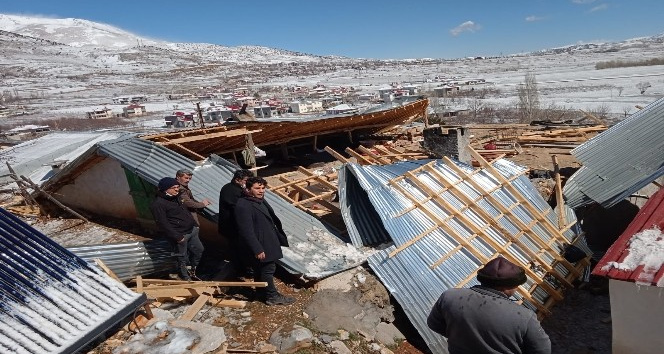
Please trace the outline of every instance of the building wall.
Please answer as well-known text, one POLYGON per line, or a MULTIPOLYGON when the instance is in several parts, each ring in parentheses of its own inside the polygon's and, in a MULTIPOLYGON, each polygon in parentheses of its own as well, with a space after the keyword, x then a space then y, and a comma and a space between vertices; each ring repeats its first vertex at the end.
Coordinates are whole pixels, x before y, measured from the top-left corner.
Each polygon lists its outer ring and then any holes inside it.
POLYGON ((613 332, 612 353, 617 354, 630 354, 634 353, 645 354, 661 353, 664 346, 664 336, 662 328, 664 324, 664 288, 643 285, 639 286, 634 283, 610 279, 610 290, 612 325, 613 332))
POLYGON ((470 144, 470 134, 468 128, 462 127, 430 127, 423 130, 423 148, 437 157, 447 156, 453 159, 469 164, 471 163, 471 158, 470 153, 466 150, 466 146, 470 144))
POLYGON ((75 209, 85 210, 96 214, 122 218, 137 219, 137 214, 132 197, 129 193, 129 186, 124 172, 119 162, 115 160, 106 158, 85 171, 75 179, 73 183, 66 185, 59 189, 55 195, 62 203, 75 209))

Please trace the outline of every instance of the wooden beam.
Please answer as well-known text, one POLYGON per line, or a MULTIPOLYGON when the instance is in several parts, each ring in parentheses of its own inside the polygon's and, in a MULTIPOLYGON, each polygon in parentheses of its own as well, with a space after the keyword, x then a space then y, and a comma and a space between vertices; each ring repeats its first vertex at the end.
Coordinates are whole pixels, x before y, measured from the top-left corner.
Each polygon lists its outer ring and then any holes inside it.
POLYGON ((186 311, 180 316, 179 320, 190 321, 192 320, 209 300, 212 299, 212 295, 215 289, 213 288, 206 288, 202 293, 195 301, 192 305, 188 307, 186 311))
POLYGON ((144 287, 151 285, 159 285, 160 288, 164 289, 168 286, 173 289, 183 288, 202 287, 267 287, 267 282, 246 282, 240 281, 236 282, 222 281, 191 281, 173 280, 151 279, 146 279, 142 279, 144 287))
POLYGON ((337 160, 343 163, 347 163, 350 162, 350 161, 340 154, 330 147, 329 146, 325 146, 324 150, 334 157, 337 160))
MULTIPOLYGON (((543 227, 555 238, 564 244, 569 243, 564 237, 558 228, 551 223, 544 215, 531 204, 529 200, 522 195, 518 190, 509 183, 504 183, 507 182, 505 177, 480 155, 469 146, 467 146, 471 154, 480 164, 503 184, 504 184, 506 189, 525 207, 534 219, 538 220, 543 227)), ((556 259, 577 276, 581 275, 574 266, 553 250, 552 255, 556 256, 556 259)), ((539 237, 535 239, 542 241, 539 237)))
POLYGON ((238 300, 230 299, 218 299, 212 298, 208 300, 208 305, 210 305, 216 307, 227 307, 232 308, 241 309, 246 307, 247 301, 238 300))
POLYGON ((558 226, 561 231, 565 226, 566 221, 563 195, 561 181, 560 170, 558 160, 556 155, 551 155, 552 160, 554 169, 555 188, 556 202, 556 206, 558 209, 558 226))
POLYGON ((120 283, 123 283, 115 273, 109 268, 108 268, 102 260, 98 258, 94 259, 95 264, 100 268, 109 276, 120 283))

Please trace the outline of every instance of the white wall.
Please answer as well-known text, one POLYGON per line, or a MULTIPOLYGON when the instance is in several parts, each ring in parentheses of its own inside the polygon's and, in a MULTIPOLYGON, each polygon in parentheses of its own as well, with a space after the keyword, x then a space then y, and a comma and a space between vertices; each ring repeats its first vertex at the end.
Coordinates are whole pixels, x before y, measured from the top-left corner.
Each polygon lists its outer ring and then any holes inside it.
POLYGON ((649 286, 639 286, 634 283, 610 279, 610 298, 613 334, 612 353, 617 354, 657 354, 664 352, 664 288, 649 286))
POLYGON ((76 209, 86 210, 97 214, 123 218, 136 219, 137 215, 133 200, 129 192, 129 186, 124 171, 119 163, 115 160, 106 158, 85 171, 74 180, 73 184, 65 185, 55 193, 55 197, 64 204, 76 209))

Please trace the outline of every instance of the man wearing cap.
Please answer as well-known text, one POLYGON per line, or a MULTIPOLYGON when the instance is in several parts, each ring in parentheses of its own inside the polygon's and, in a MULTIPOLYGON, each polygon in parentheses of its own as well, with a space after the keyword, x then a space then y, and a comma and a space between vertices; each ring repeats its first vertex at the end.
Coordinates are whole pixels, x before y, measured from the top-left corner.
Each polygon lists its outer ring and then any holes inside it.
POLYGON ((187 266, 187 262, 191 267, 191 273, 195 275, 195 270, 201 258, 204 249, 198 235, 198 228, 190 212, 183 204, 179 196, 180 184, 176 178, 166 177, 160 180, 158 184, 158 191, 157 196, 150 206, 153 215, 160 231, 174 246, 177 250, 177 268, 180 278, 184 280, 191 280, 191 276, 188 271, 187 266))
POLYGON ((193 198, 193 194, 188 185, 193 177, 193 171, 186 169, 181 169, 176 172, 176 178, 180 185, 180 196, 182 203, 191 213, 194 219, 197 226, 201 226, 198 219, 198 211, 206 207, 212 203, 207 199, 203 199, 200 203, 193 198))
POLYGON ((482 284, 469 288, 449 289, 442 294, 430 312, 427 322, 430 329, 448 338, 448 349, 450 354, 467 353, 528 353, 547 354, 551 353, 550 339, 541 326, 534 312, 514 302, 510 298, 521 284, 527 282, 524 269, 499 256, 489 262, 477 272, 477 280, 482 284))

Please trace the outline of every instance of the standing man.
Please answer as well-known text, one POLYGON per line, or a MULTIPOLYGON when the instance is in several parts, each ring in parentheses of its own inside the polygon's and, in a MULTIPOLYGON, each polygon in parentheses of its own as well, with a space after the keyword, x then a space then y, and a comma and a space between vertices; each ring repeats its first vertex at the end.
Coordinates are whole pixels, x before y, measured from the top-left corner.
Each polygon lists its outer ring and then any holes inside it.
POLYGON ((541 326, 534 312, 510 300, 511 296, 515 294, 518 287, 526 282, 525 270, 502 257, 497 257, 489 262, 477 272, 477 279, 481 285, 469 288, 449 289, 442 294, 432 309, 427 321, 429 328, 448 338, 448 349, 450 354, 467 353, 478 353, 551 354, 550 339, 541 326))
POLYGON ((263 297, 266 305, 288 305, 295 302, 294 298, 280 294, 274 284, 273 276, 276 269, 275 261, 283 257, 281 246, 288 247, 288 242, 280 221, 271 207, 264 198, 265 189, 267 181, 259 177, 249 177, 246 183, 246 193, 237 202, 235 209, 235 217, 240 237, 251 251, 253 256, 250 260, 254 269, 254 280, 258 282, 267 282, 267 288, 258 288, 258 294, 263 297))
POLYGON ((180 197, 180 184, 176 178, 166 177, 160 180, 158 184, 158 191, 157 196, 150 207, 155 220, 160 231, 174 246, 177 251, 177 268, 179 276, 182 280, 191 280, 195 274, 195 270, 201 258, 204 248, 198 236, 198 229, 192 215, 189 211, 183 204, 180 197), (187 262, 191 267, 191 275, 187 268, 187 262))
POLYGON ((236 170, 233 175, 232 180, 221 188, 219 198, 218 232, 228 240, 231 251, 228 255, 233 264, 236 273, 240 275, 247 274, 251 274, 251 265, 246 263, 247 248, 238 236, 238 229, 234 214, 235 207, 237 202, 242 196, 248 178, 253 176, 252 172, 244 170, 236 170))
POLYGON ((193 197, 192 191, 189 189, 188 185, 193 177, 193 171, 186 169, 181 169, 176 172, 176 178, 180 186, 180 197, 183 204, 191 213, 195 221, 197 227, 200 226, 198 215, 198 211, 206 207, 212 203, 208 199, 204 199, 200 202, 196 201, 193 197))

